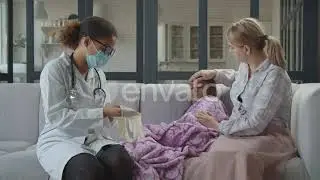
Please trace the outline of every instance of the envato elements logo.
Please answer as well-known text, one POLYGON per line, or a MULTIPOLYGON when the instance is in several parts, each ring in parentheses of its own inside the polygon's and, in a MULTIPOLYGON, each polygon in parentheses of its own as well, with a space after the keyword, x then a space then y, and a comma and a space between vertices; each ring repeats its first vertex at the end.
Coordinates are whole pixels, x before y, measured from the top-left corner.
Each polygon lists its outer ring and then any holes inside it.
POLYGON ((200 96, 207 96, 207 90, 211 87, 215 87, 215 84, 207 84, 200 88, 193 88, 188 84, 148 84, 144 85, 138 84, 126 84, 111 90, 111 92, 107 92, 108 96, 107 98, 110 102, 121 99, 122 101, 129 102, 145 101, 162 102, 168 102, 172 100, 179 102, 183 102, 192 100, 200 96))

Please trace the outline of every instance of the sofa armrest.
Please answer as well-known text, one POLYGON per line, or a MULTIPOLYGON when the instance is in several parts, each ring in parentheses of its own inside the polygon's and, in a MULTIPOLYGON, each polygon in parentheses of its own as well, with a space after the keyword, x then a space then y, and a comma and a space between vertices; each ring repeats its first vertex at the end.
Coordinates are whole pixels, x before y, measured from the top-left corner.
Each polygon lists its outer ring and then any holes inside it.
POLYGON ((291 130, 292 134, 297 146, 300 155, 303 160, 311 179, 320 179, 320 170, 319 172, 320 164, 319 156, 320 148, 320 143, 319 139, 320 135, 320 83, 316 84, 301 84, 298 89, 294 95, 292 105, 292 111, 291 130))
POLYGON ((40 95, 40 89, 38 84, 26 83, 4 83, 0 85, 0 135, 0 141, 24 141, 32 143, 36 143, 38 136, 39 109, 40 95))

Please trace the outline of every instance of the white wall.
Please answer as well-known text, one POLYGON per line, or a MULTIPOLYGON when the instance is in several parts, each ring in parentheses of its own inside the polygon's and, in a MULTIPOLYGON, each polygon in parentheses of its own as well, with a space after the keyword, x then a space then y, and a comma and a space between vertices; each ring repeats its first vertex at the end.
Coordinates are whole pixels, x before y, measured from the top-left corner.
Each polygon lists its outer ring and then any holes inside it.
MULTIPOLYGON (((111 21, 117 27, 119 34, 119 39, 117 45, 117 50, 114 57, 105 68, 106 71, 136 71, 136 0, 94 0, 94 15, 102 16, 111 21)), ((197 5, 198 7, 197 0, 159 0, 160 11, 159 24, 172 23, 183 23, 198 24, 197 5)), ((217 23, 228 24, 243 17, 248 17, 250 10, 250 0, 210 0, 208 6, 208 24, 217 23)), ((45 5, 50 19, 54 19, 68 16, 69 14, 77 12, 77 0, 46 0, 45 5)), ((260 12, 261 20, 269 24, 268 31, 276 34, 278 23, 273 23, 272 20, 276 21, 279 16, 273 15, 272 4, 274 3, 269 0, 260 0, 260 12)), ((25 34, 25 6, 16 11, 15 12, 15 31, 23 31, 25 34)), ((36 63, 40 63, 40 52, 41 50, 39 45, 41 40, 40 33, 40 27, 38 27, 36 22, 35 32, 36 38, 35 47, 40 49, 35 49, 36 63)), ((164 60, 164 50, 165 46, 160 42, 165 42, 162 36, 159 35, 160 44, 159 49, 159 58, 164 60)), ((226 54, 226 58, 230 59, 227 63, 227 67, 235 67, 236 65, 229 54, 226 54)), ((164 32, 163 26, 159 26, 159 32, 164 32)), ((20 58, 26 57, 22 55, 20 58)))

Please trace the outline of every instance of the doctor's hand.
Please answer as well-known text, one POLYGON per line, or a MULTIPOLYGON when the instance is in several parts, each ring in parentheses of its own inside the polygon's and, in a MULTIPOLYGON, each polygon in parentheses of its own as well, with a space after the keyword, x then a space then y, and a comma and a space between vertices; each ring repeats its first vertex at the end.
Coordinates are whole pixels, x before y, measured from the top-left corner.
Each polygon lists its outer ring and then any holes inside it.
POLYGON ((203 81, 210 80, 214 79, 216 75, 216 70, 201 70, 195 73, 190 77, 189 82, 192 86, 192 88, 198 88, 204 86, 203 81))
POLYGON ((110 106, 108 107, 104 107, 103 111, 104 117, 117 117, 121 116, 121 111, 120 106, 110 107, 110 106))

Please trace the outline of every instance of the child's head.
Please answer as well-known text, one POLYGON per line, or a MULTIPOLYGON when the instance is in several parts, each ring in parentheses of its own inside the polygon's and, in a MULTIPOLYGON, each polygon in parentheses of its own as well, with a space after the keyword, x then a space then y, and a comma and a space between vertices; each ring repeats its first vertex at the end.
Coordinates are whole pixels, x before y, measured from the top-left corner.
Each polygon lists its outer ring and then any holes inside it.
POLYGON ((214 81, 212 80, 207 80, 202 82, 204 85, 202 87, 194 88, 191 89, 192 93, 192 97, 194 100, 199 99, 206 96, 217 96, 216 86, 214 81))

